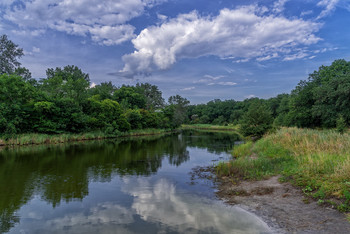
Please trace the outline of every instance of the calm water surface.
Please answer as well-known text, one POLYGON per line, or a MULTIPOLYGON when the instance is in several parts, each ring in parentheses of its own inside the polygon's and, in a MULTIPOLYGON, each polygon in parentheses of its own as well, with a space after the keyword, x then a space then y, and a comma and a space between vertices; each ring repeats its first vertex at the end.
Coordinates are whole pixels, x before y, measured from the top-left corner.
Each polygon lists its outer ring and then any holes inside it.
POLYGON ((215 198, 211 182, 206 180, 191 181, 190 171, 193 167, 212 165, 216 160, 227 159, 235 141, 239 140, 236 135, 221 133, 208 133, 187 131, 182 133, 168 136, 79 143, 65 145, 25 147, 10 150, 2 149, 0 155, 0 233, 19 233, 269 233, 269 228, 259 218, 237 207, 230 207, 215 198))

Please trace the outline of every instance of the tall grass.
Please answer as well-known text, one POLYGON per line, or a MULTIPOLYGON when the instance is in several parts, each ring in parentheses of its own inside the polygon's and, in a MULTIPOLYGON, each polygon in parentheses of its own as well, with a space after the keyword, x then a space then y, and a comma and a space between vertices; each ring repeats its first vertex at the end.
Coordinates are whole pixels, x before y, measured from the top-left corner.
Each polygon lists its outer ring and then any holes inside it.
POLYGON ((204 124, 193 124, 189 125, 182 125, 181 128, 184 129, 195 129, 212 130, 220 130, 233 131, 237 131, 239 130, 239 126, 237 125, 232 125, 222 126, 218 125, 204 124))
POLYGON ((304 188, 304 192, 309 194, 322 201, 329 198, 337 198, 343 201, 343 204, 337 205, 340 210, 350 210, 350 134, 341 134, 332 130, 318 130, 291 128, 282 128, 276 132, 266 136, 255 143, 249 143, 239 146, 233 150, 233 155, 236 159, 229 162, 223 162, 217 165, 217 172, 219 176, 229 175, 249 179, 259 179, 268 176, 281 174, 286 178, 291 179, 295 184, 304 188))
POLYGON ((168 129, 142 129, 140 130, 133 130, 128 132, 120 133, 114 135, 106 134, 102 132, 94 132, 74 134, 61 134, 53 135, 32 133, 28 134, 21 134, 10 137, 0 137, 0 146, 18 146, 25 145, 48 144, 55 144, 74 141, 95 140, 111 138, 123 137, 136 136, 141 136, 154 135, 166 133, 172 131, 168 129))

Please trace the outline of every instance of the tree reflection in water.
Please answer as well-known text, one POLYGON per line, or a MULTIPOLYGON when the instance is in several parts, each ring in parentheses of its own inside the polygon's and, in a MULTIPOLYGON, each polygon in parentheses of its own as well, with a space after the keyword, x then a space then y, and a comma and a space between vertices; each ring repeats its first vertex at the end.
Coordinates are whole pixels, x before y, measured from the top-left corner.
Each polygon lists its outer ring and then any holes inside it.
POLYGON ((55 207, 62 201, 69 202, 75 200, 81 200, 88 195, 88 189, 89 181, 110 181, 113 175, 138 175, 147 176, 156 173, 165 157, 169 157, 169 162, 174 165, 179 165, 189 159, 185 143, 182 138, 178 138, 176 134, 170 136, 137 138, 112 141, 103 141, 79 143, 66 145, 48 145, 21 147, 14 149, 1 149, 0 154, 0 232, 7 232, 20 219, 14 214, 18 209, 29 201, 33 195, 40 195, 42 199, 50 203, 55 207))
MULTIPOLYGON (((103 141, 76 143, 72 144, 31 146, 0 150, 0 232, 7 232, 21 219, 15 214, 19 209, 30 201, 36 196, 52 205, 53 208, 59 206, 61 202, 81 201, 89 195, 89 183, 94 182, 109 182, 115 177, 135 176, 143 178, 156 174, 166 159, 170 165, 179 166, 190 159, 187 147, 196 147, 217 154, 232 148, 234 141, 239 140, 238 136, 231 134, 207 133, 190 131, 184 133, 165 136, 134 138, 111 141, 103 141)), ((143 217, 148 217, 136 202, 133 207, 143 217)), ((171 187, 163 188, 173 191, 171 187)), ((115 210, 121 207, 112 206, 115 210)), ((107 204, 99 204, 104 208, 107 204)), ((164 182, 160 182, 159 186, 164 185, 164 182)))

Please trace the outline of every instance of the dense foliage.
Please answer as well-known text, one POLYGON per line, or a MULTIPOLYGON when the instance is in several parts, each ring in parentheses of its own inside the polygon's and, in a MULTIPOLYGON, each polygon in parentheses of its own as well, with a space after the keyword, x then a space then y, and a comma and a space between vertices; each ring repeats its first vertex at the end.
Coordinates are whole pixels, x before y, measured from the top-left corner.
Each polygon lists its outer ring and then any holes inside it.
MULTIPOLYGON (((248 126, 244 125, 247 121, 247 112, 249 110, 262 113, 260 115, 256 113, 256 118, 250 121, 259 121, 264 115, 264 109, 269 111, 271 115, 270 121, 265 117, 264 125, 268 124, 272 120, 276 126, 291 126, 315 128, 333 128, 337 126, 349 126, 350 120, 350 62, 343 60, 336 60, 329 66, 322 66, 316 71, 309 75, 307 80, 300 81, 294 90, 289 94, 281 94, 276 97, 265 100, 256 98, 247 99, 243 101, 227 100, 224 101, 218 100, 211 101, 206 104, 194 105, 190 106, 188 110, 188 117, 192 123, 213 124, 225 125, 231 123, 236 124, 241 123, 244 132, 249 132, 248 126), (260 107, 250 108, 255 102, 259 102, 261 106, 265 106, 265 108, 260 107), (260 110, 255 109, 260 108, 260 110)), ((253 135, 260 130, 256 129, 249 135, 253 135)))
POLYGON ((286 126, 331 128, 338 127, 340 132, 350 124, 350 62, 343 60, 336 60, 329 66, 322 66, 316 71, 309 75, 308 79, 301 81, 290 94, 282 94, 266 100, 255 98, 247 99, 242 101, 228 100, 223 101, 216 99, 205 104, 190 105, 188 100, 178 95, 170 97, 166 104, 157 86, 146 83, 129 86, 116 87, 110 82, 105 82, 92 87, 88 75, 75 66, 66 66, 62 68, 48 69, 46 73, 48 77, 38 80, 31 79, 30 72, 17 61, 23 54, 23 50, 3 35, 0 40, 0 134, 14 134, 31 132, 52 134, 57 133, 73 133, 101 131, 107 134, 115 134, 133 129, 154 128, 176 128, 183 123, 225 125, 232 124, 240 124, 244 135, 260 136, 270 128, 272 122, 277 126, 286 126))
POLYGON ((96 131, 101 131, 107 134, 113 135, 133 129, 156 128, 177 128, 186 117, 186 108, 188 101, 181 97, 185 102, 165 105, 161 93, 156 86, 148 84, 139 84, 135 86, 123 86, 118 88, 110 83, 103 83, 90 88, 89 76, 75 66, 66 66, 65 68, 47 69, 47 77, 38 81, 25 79, 15 74, 6 74, 0 75, 0 132, 4 134, 14 134, 31 132, 52 134, 70 132, 74 133, 96 131))
POLYGON ((244 136, 251 136, 259 138, 263 136, 271 127, 272 123, 272 117, 270 113, 267 109, 265 105, 258 101, 257 101, 250 105, 250 106, 247 112, 242 116, 241 125, 241 131, 244 136))

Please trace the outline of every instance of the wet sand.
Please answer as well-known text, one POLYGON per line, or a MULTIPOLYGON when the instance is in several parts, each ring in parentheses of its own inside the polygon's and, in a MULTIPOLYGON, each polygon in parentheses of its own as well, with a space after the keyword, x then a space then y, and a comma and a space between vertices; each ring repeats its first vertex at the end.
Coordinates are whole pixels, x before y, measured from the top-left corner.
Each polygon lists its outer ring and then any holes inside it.
POLYGON ((279 182, 279 176, 275 176, 265 180, 257 181, 241 181, 228 177, 216 178, 214 172, 213 167, 196 167, 191 173, 191 180, 202 179, 214 180, 217 190, 216 195, 230 205, 238 206, 261 217, 275 233, 312 233, 316 234, 323 233, 350 234, 350 223, 347 219, 346 215, 330 207, 317 204, 317 202, 305 196, 301 190, 287 182, 283 183, 279 182))

